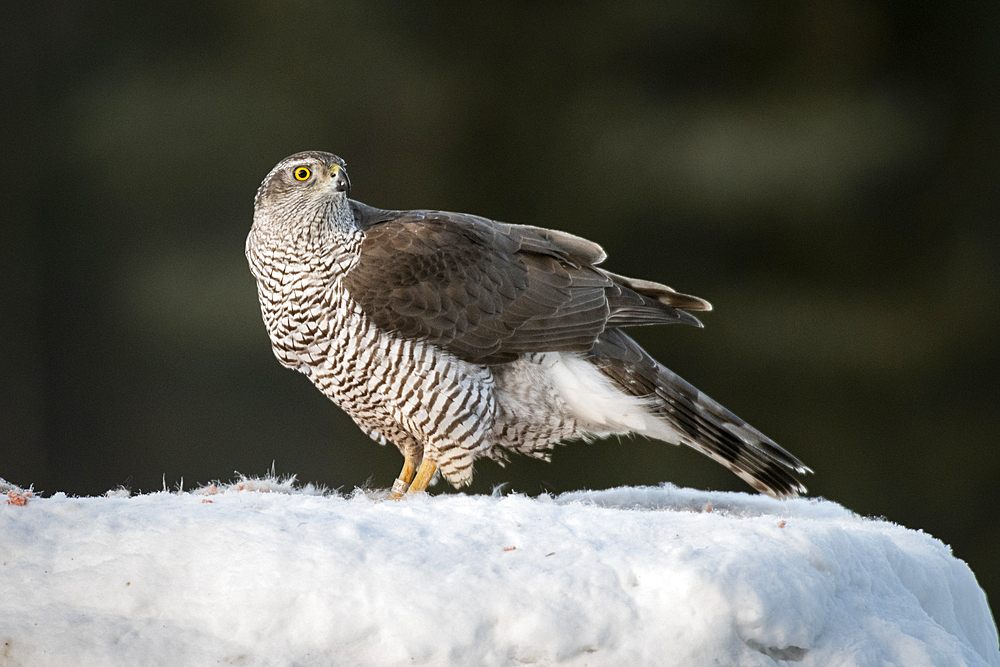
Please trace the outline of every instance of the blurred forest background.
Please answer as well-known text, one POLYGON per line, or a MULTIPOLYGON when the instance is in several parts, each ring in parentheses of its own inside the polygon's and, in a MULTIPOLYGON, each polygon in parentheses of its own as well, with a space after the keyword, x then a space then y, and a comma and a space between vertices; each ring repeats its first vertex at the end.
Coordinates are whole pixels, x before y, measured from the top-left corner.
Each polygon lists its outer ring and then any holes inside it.
MULTIPOLYGON (((989 504, 1000 486, 998 379, 1000 372, 1000 240, 997 156, 1000 146, 1000 2, 869 2, 864 0, 500 3, 341 0, 263 3, 211 0, 125 5, 107 0, 5 4, 2 39, 5 96, 0 378, 0 477, 44 493, 99 494, 123 484, 136 492, 262 473, 270 468, 330 487, 390 486, 402 462, 396 450, 375 446, 302 376, 281 367, 271 353, 243 252, 256 186, 276 162, 301 149, 327 149, 347 159, 355 198, 383 208, 439 208, 567 230, 603 244, 612 271, 659 281, 713 302, 704 330, 671 326, 633 332, 654 356, 810 464, 809 493, 934 534, 971 565, 995 605, 1000 596, 1000 516, 989 504)), ((734 475, 692 451, 641 440, 562 447, 551 465, 517 458, 505 468, 481 461, 471 493, 488 493, 498 482, 525 494, 657 483, 749 491, 734 475)))

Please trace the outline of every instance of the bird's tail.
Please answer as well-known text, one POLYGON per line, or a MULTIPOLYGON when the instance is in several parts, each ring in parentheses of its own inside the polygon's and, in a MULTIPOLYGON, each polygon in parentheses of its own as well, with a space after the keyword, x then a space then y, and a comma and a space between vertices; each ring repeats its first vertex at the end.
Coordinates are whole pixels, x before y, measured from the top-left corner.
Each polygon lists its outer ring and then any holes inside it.
POLYGON ((674 443, 683 443, 716 460, 761 492, 777 498, 795 497, 806 491, 805 486, 791 474, 812 472, 801 461, 718 403, 653 359, 631 338, 617 329, 609 328, 603 333, 588 354, 588 360, 628 394, 649 400, 648 408, 666 428, 644 434, 674 443))

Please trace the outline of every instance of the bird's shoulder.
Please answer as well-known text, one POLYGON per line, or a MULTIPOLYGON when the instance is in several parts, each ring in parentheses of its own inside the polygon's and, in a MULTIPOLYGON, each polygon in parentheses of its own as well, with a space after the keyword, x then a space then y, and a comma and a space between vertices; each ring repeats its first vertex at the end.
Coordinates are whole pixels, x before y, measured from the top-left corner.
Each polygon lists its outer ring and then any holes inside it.
POLYGON ((449 246, 457 249, 469 246, 479 246, 501 255, 513 253, 538 254, 552 257, 573 265, 597 265, 606 258, 605 251, 598 244, 570 233, 527 225, 505 223, 470 214, 435 210, 389 210, 376 208, 351 199, 350 203, 357 227, 364 233, 368 249, 394 249, 400 252, 412 251, 419 252, 429 243, 437 243, 439 248, 447 252, 449 246))

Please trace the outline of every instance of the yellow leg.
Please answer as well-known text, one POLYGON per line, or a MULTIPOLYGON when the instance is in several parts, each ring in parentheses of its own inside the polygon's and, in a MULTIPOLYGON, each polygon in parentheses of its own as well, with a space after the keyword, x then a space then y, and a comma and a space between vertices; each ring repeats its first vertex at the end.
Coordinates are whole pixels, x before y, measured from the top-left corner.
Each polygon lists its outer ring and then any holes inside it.
POLYGON ((401 499, 409 488, 414 476, 415 470, 413 463, 409 459, 405 459, 403 468, 397 479, 392 486, 391 499, 396 500, 401 499))
POLYGON ((416 474, 409 488, 408 495, 412 495, 426 490, 426 488, 435 474, 437 467, 430 459, 425 456, 422 461, 416 474))

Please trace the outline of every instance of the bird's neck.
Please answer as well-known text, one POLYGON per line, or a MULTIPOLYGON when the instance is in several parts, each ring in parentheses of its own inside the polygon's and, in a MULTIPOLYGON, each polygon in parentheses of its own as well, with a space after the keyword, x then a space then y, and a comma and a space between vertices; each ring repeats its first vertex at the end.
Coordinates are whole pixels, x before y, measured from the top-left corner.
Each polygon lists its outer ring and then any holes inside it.
POLYGON ((344 198, 339 205, 332 205, 321 213, 303 220, 303 233, 296 238, 296 242, 305 244, 310 251, 321 250, 340 252, 352 251, 364 236, 356 226, 353 212, 344 198))
POLYGON ((271 262, 283 257, 283 262, 292 261, 306 265, 319 261, 325 264, 334 263, 341 272, 348 270, 356 260, 363 234, 355 225, 353 213, 345 201, 343 206, 297 212, 284 216, 274 216, 266 212, 257 212, 247 246, 248 255, 262 248, 271 248, 271 262), (280 220, 279 224, 274 224, 275 219, 280 220))

